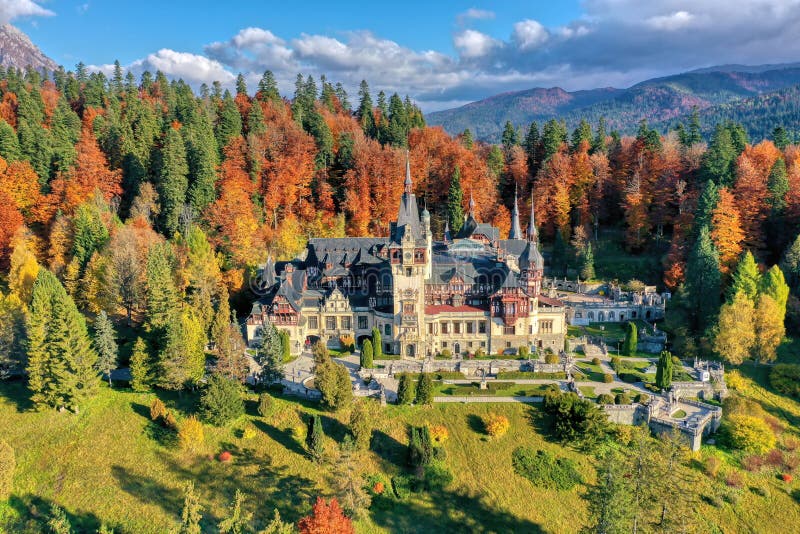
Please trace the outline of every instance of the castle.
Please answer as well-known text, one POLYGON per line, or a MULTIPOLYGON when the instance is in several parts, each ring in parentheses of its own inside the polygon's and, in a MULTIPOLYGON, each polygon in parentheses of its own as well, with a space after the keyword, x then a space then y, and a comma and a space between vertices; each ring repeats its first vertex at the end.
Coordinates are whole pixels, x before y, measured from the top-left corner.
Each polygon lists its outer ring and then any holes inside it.
POLYGON ((258 344, 264 323, 268 322, 289 333, 293 354, 309 348, 312 343, 320 340, 337 349, 342 340, 351 339, 360 345, 376 327, 381 335, 383 352, 410 358, 424 358, 442 354, 464 355, 508 353, 519 348, 561 351, 566 332, 565 307, 561 301, 541 294, 544 262, 539 249, 533 209, 525 235, 521 230, 516 194, 509 239, 501 239, 497 228, 475 220, 475 202, 470 198, 469 211, 460 230, 452 236, 447 226, 442 241, 433 240, 428 209, 419 210, 407 161, 404 188, 396 221, 391 224, 388 237, 342 238, 311 238, 302 256, 287 262, 267 261, 253 287, 259 295, 245 324, 248 344, 258 344))

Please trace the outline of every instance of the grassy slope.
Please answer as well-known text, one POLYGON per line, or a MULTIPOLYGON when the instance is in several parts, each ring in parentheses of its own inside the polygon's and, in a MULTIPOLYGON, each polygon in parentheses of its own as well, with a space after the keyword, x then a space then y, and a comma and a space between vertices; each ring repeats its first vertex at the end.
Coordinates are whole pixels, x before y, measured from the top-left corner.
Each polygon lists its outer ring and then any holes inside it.
MULTIPOLYGON (((80 415, 29 411, 22 385, 0 383, 0 433, 17 451, 18 467, 11 507, 0 508, 0 519, 40 517, 47 513, 47 503, 54 502, 66 508, 76 522, 88 528, 104 521, 122 532, 164 532, 177 521, 182 499, 179 488, 185 480, 194 479, 206 511, 205 527, 212 531, 238 486, 250 496, 249 505, 264 520, 276 506, 287 519, 296 520, 309 511, 312 496, 331 492, 326 471, 303 457, 302 441, 293 435, 293 429, 302 428, 301 414, 315 409, 296 402, 280 400, 275 414, 266 421, 255 416, 252 396, 247 418, 227 430, 206 427, 207 446, 203 456, 187 456, 159 437, 149 422, 148 407, 154 395, 104 389, 102 395, 80 415), (224 449, 233 451, 236 460, 227 466, 207 458, 224 449), (246 440, 239 432, 249 420, 259 429, 256 437, 246 440)), ((512 472, 509 464, 512 450, 522 444, 543 448, 573 458, 587 478, 593 478, 589 457, 546 441, 537 429, 537 408, 521 405, 452 404, 425 408, 391 407, 376 411, 374 450, 360 459, 367 473, 383 472, 387 477, 404 471, 407 424, 444 423, 449 429, 446 462, 455 480, 444 492, 416 494, 406 501, 384 499, 376 502, 369 515, 358 523, 358 532, 441 532, 445 531, 506 532, 573 532, 587 518, 580 488, 567 492, 543 491, 512 472), (491 411, 505 414, 511 421, 511 431, 500 439, 486 440, 479 418, 491 411)), ((800 530, 800 507, 792 493, 800 484, 788 485, 777 479, 774 469, 755 474, 745 473, 746 488, 733 491, 701 474, 697 489, 700 495, 733 493, 736 504, 726 502, 717 508, 701 502, 697 507, 706 520, 703 531, 737 532, 783 532, 800 530), (758 496, 749 487, 768 487, 769 497, 758 496), (771 516, 781 521, 763 521, 771 516)), ((764 370, 744 367, 743 374, 753 376, 743 394, 761 402, 767 410, 797 428, 800 423, 800 404, 764 389, 764 370)), ((323 415, 327 434, 339 440, 344 435, 343 416, 323 415)), ((713 453, 727 459, 720 478, 737 464, 737 459, 707 445, 697 459, 713 453)), ((191 403, 191 397, 161 396, 182 415, 191 403)), ((326 445, 332 450, 335 444, 331 438, 326 445)), ((25 531, 17 525, 12 531, 25 531)))

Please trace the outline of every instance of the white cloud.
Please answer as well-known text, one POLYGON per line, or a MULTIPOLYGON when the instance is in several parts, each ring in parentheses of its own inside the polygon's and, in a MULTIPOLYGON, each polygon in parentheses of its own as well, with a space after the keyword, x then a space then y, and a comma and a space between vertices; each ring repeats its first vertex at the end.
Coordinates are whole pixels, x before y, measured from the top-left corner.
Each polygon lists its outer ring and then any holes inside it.
POLYGON ((498 46, 500 42, 485 34, 472 29, 468 29, 454 35, 454 45, 462 57, 467 58, 478 58, 486 55, 494 48, 498 46))
POLYGON ((515 23, 513 27, 512 39, 521 50, 528 50, 536 48, 545 43, 549 38, 549 32, 542 24, 535 20, 528 19, 515 23))
POLYGON ((677 11, 669 15, 660 15, 651 17, 646 20, 647 25, 658 30, 662 30, 673 31, 683 29, 691 25, 694 18, 692 14, 686 11, 677 11))
POLYGON ((463 25, 472 20, 487 20, 494 19, 496 15, 493 11, 475 8, 470 8, 456 16, 456 20, 459 25, 463 25))
POLYGON ((129 67, 136 72, 147 70, 153 72, 161 70, 167 76, 182 79, 188 83, 210 82, 216 80, 226 84, 232 83, 236 77, 220 63, 205 56, 183 52, 179 52, 169 49, 162 49, 157 52, 134 62, 129 67))
POLYGON ((31 0, 0 0, 0 24, 6 24, 19 17, 34 16, 54 16, 55 13, 40 6, 38 3, 31 0))

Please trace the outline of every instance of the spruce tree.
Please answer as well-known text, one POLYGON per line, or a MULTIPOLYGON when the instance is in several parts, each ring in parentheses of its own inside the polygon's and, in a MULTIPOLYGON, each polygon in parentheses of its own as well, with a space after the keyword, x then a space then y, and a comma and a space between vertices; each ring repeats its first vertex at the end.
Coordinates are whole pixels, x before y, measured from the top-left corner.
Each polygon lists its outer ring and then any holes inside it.
POLYGON ((169 127, 164 137, 164 143, 159 155, 158 174, 156 184, 159 195, 161 208, 160 219, 161 226, 168 235, 174 234, 179 229, 180 216, 186 201, 188 185, 188 176, 189 170, 186 157, 186 149, 180 133, 176 128, 169 127))
MULTIPOLYGON (((210 119, 205 113, 200 112, 192 124, 186 126, 184 132, 189 181, 188 192, 188 200, 196 213, 203 213, 204 209, 215 199, 215 190, 216 170, 218 163, 218 149, 210 119)), ((251 107, 261 109, 257 104, 251 107)))
POLYGON ((561 148, 562 144, 566 142, 567 135, 565 126, 554 119, 550 119, 544 126, 542 134, 542 148, 541 163, 545 162, 561 148))
POLYGON ((687 294, 687 304, 690 315, 690 323, 694 332, 701 334, 713 323, 719 308, 720 288, 721 280, 718 253, 711 240, 707 226, 703 226, 687 260, 685 289, 687 294))
POLYGON ((361 351, 360 364, 361 368, 365 369, 369 369, 373 367, 373 352, 372 343, 369 339, 363 340, 361 351))
POLYGON ((464 147, 470 150, 474 147, 474 138, 471 130, 468 128, 462 132, 461 137, 461 142, 464 147))
POLYGON ((540 138, 539 130, 537 122, 533 121, 530 125, 524 141, 524 147, 529 170, 532 175, 538 160, 538 154, 540 138))
POLYGON ((33 295, 28 322, 28 373, 33 402, 38 405, 70 409, 77 412, 81 404, 96 392, 97 378, 95 367, 97 355, 92 346, 84 318, 55 276, 47 269, 40 269, 33 287, 33 295))
POLYGON ((244 401, 242 397, 242 387, 236 380, 214 373, 209 378, 200 400, 200 412, 208 422, 216 426, 223 426, 244 415, 245 411, 244 401))
POLYGON ((719 202, 720 198, 719 190, 714 182, 710 180, 705 183, 702 193, 697 202, 693 229, 695 236, 699 234, 701 228, 706 227, 711 230, 713 213, 719 202))
POLYGON ((728 296, 731 300, 735 294, 740 291, 750 300, 755 303, 761 281, 761 276, 752 253, 748 250, 742 255, 733 272, 731 283, 728 289, 728 296))
POLYGON ((412 376, 407 373, 401 373, 398 378, 398 383, 397 400, 398 404, 405 405, 411 404, 413 402, 415 395, 415 391, 414 382, 412 376))
POLYGON ((571 142, 571 147, 572 151, 577 151, 579 148, 581 143, 585 141, 591 145, 592 141, 592 132, 591 127, 587 121, 582 118, 578 126, 573 132, 571 142))
POLYGON ((451 232, 454 234, 460 230, 464 222, 463 201, 463 193, 460 180, 460 170, 457 165, 452 177, 448 192, 447 209, 447 215, 451 232))
POLYGON ((184 487, 184 501, 180 524, 177 530, 177 534, 201 534, 202 531, 200 523, 202 516, 202 507, 200 504, 199 499, 195 493, 194 483, 190 481, 184 487))
POLYGON ((115 338, 115 331, 112 323, 105 311, 101 311, 96 320, 94 326, 95 334, 94 339, 94 343, 98 356, 97 365, 97 369, 101 374, 105 374, 108 379, 109 386, 112 386, 111 373, 118 365, 118 347, 115 338))
POLYGON ((268 384, 282 380, 284 378, 283 367, 283 355, 280 335, 277 330, 271 323, 267 322, 263 327, 261 344, 256 354, 256 360, 262 368, 260 378, 261 381, 268 384))
POLYGON ((592 154, 599 153, 605 154, 608 151, 607 142, 606 122, 605 117, 601 116, 598 121, 596 132, 590 151, 592 154))
POLYGON ((373 105, 369 90, 369 86, 365 80, 362 79, 359 90, 359 106, 356 112, 356 116, 361 126, 363 131, 366 136, 375 139, 377 135, 375 124, 375 120, 373 112, 373 105))
POLYGON ((706 180, 710 180, 720 186, 730 186, 733 184, 735 175, 735 161, 738 155, 731 135, 731 131, 722 124, 718 124, 712 137, 709 148, 703 157, 700 172, 701 176, 706 180))
POLYGON ((606 449, 600 458, 597 468, 597 482, 588 488, 587 497, 590 520, 589 527, 583 530, 584 534, 620 534, 631 531, 631 510, 632 506, 630 484, 630 476, 626 471, 624 459, 613 449, 606 449))
POLYGON ((257 99, 263 102, 269 101, 276 102, 276 103, 281 101, 281 97, 279 93, 274 75, 270 69, 264 72, 258 86, 257 99))
POLYGON ((135 342, 132 351, 130 359, 131 389, 137 392, 144 392, 149 390, 149 386, 151 379, 150 367, 146 344, 142 338, 138 337, 135 342))
POLYGON ((217 118, 215 133, 218 148, 221 153, 228 144, 231 138, 240 136, 242 132, 242 119, 239 110, 229 92, 226 90, 223 98, 222 105, 217 118))
POLYGON ((501 139, 501 143, 503 147, 506 152, 510 150, 514 146, 519 145, 519 140, 517 132, 513 125, 510 121, 506 121, 502 134, 501 139))
POLYGON ((3 157, 8 162, 16 161, 20 159, 21 156, 19 143, 17 135, 12 126, 2 119, 0 119, 0 157, 3 157))
POLYGON ((685 141, 687 146, 691 146, 702 141, 699 113, 697 106, 694 106, 690 118, 689 127, 687 132, 685 141))
POLYGON ((776 147, 780 149, 780 150, 784 150, 790 143, 789 135, 783 126, 777 126, 773 129, 771 137, 776 147))
POLYGON ((774 217, 781 215, 786 206, 786 196, 789 191, 789 185, 786 166, 784 159, 779 157, 772 166, 769 176, 767 185, 769 193, 766 200, 772 211, 774 217))
POLYGON ((786 251, 781 261, 780 266, 785 276, 786 281, 791 289, 792 293, 797 296, 800 292, 800 233, 795 238, 793 242, 786 251))
POLYGON ((582 279, 586 280, 590 280, 594 279, 595 275, 594 262, 593 252, 591 243, 588 243, 585 251, 582 256, 582 263, 580 275, 582 279))

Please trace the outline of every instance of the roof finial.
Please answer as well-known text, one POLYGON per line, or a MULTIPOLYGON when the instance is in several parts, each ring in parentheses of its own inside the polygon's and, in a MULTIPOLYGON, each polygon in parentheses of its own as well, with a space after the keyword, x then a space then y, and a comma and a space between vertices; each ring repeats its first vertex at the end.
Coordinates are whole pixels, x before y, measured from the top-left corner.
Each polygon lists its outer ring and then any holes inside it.
POLYGON ((512 221, 511 228, 509 234, 509 239, 523 239, 522 234, 519 217, 518 202, 517 186, 515 183, 515 192, 513 208, 512 213, 512 221))
POLYGON ((446 220, 446 223, 444 231, 444 241, 446 242, 450 242, 451 240, 449 222, 449 220, 446 220))
POLYGON ((471 191, 470 195, 469 208, 469 215, 473 217, 474 219, 475 202, 471 191))
POLYGON ((405 193, 410 194, 412 193, 413 183, 411 177, 409 152, 407 148, 406 155, 406 168, 405 189, 405 193))
POLYGON ((531 241, 536 241, 537 237, 537 230, 535 224, 535 208, 534 195, 532 190, 531 197, 531 211, 529 224, 528 229, 528 239, 531 241))

